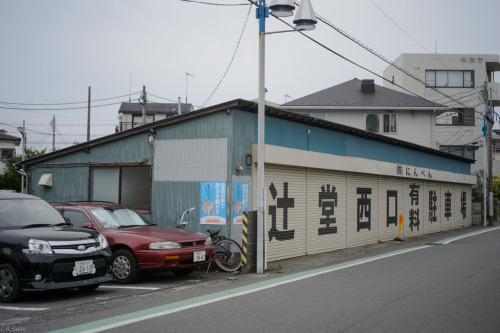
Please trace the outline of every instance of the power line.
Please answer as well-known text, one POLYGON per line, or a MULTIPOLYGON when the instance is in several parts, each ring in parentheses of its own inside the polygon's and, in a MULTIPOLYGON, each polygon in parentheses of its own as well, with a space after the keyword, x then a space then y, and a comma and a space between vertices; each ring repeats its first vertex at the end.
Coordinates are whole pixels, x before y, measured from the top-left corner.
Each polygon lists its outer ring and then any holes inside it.
MULTIPOLYGON (((12 107, 8 107, 0 106, 0 109, 20 110, 27 111, 61 111, 68 110, 87 109, 88 107, 89 106, 80 107, 76 107, 56 108, 30 108, 12 107)), ((122 102, 115 102, 113 103, 97 105, 93 105, 92 108, 109 106, 124 103, 122 102)))
POLYGON ((203 1, 191 0, 181 0, 179 1, 191 3, 195 3, 207 5, 222 6, 243 6, 250 5, 246 3, 232 4, 216 3, 203 1))
MULTIPOLYGON (((0 104, 19 105, 23 105, 42 106, 47 105, 45 106, 62 105, 72 105, 77 104, 88 103, 88 101, 76 102, 69 102, 49 103, 30 103, 14 102, 10 102, 0 101, 0 104)), ((126 94, 128 95, 125 95, 113 97, 101 99, 91 100, 91 103, 109 100, 121 98, 125 97, 129 97, 130 95, 131 94, 126 94)), ((141 92, 137 92, 132 94, 131 95, 135 95, 141 92)))
MULTIPOLYGON (((386 58, 358 40, 351 36, 341 29, 334 25, 329 21, 317 14, 316 15, 317 19, 338 32, 342 35, 374 55, 388 64, 422 84, 427 88, 431 89, 440 94, 451 100, 455 100, 452 97, 433 87, 429 86, 423 81, 419 78, 397 65, 390 61, 386 58)), ((391 83, 400 88, 410 93, 415 96, 419 97, 425 100, 426 99, 409 90, 404 88, 397 84, 365 68, 342 56, 318 42, 312 38, 302 33, 302 35, 306 37, 320 45, 328 49, 332 52, 346 60, 386 81, 391 83)), ((464 107, 468 107, 457 101, 454 101, 458 104, 464 107)), ((292 26, 280 19, 284 23, 291 27, 292 26)), ((297 6, 299 5, 296 0, 294 2, 297 6)))
POLYGON ((226 76, 233 62, 243 36, 244 31, 245 31, 252 7, 252 3, 249 8, 249 10, 240 34, 237 44, 229 63, 223 75, 213 91, 212 92, 204 102, 201 107, 202 109, 208 103, 215 93, 219 87, 226 76))

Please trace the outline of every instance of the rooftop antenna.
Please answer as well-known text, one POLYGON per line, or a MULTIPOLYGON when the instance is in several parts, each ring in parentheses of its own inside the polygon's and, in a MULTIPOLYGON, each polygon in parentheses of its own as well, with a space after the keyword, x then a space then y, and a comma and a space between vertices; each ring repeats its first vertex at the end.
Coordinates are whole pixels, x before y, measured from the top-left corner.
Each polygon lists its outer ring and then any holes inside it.
POLYGON ((188 78, 189 76, 194 77, 195 77, 195 76, 187 72, 185 73, 186 75, 186 103, 187 105, 188 97, 188 78))
POLYGON ((131 72, 129 72, 129 103, 131 103, 131 72))
POLYGON ((285 94, 285 104, 287 102, 287 98, 293 98, 287 94, 285 94))

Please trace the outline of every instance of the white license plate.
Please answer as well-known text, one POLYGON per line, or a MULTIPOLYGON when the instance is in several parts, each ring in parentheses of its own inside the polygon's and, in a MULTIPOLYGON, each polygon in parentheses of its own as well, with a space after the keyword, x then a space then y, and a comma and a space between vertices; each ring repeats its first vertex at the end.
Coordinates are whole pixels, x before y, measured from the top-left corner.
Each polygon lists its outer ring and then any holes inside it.
POLYGON ((83 275, 88 274, 95 274, 96 270, 96 268, 93 262, 93 260, 86 260, 84 261, 76 261, 74 266, 73 269, 72 275, 75 276, 83 275))
POLYGON ((193 252, 193 261, 196 262, 205 261, 205 251, 197 251, 193 252))

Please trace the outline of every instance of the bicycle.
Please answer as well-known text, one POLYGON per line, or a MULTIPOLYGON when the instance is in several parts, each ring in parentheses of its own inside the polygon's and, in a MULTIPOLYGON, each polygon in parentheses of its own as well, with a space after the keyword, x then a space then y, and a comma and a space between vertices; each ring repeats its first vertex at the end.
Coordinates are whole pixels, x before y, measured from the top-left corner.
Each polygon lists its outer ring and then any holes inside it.
MULTIPOLYGON (((227 272, 234 272, 238 270, 242 265, 242 249, 240 245, 235 241, 219 234, 220 230, 212 229, 207 229, 207 233, 208 231, 212 240, 212 241, 216 248, 216 253, 213 260, 221 269, 227 272)), ((209 270, 211 263, 210 261, 207 271, 209 270)))
MULTIPOLYGON (((242 247, 235 241, 219 234, 221 230, 211 229, 207 229, 207 231, 210 235, 213 244, 215 245, 216 251, 215 255, 208 265, 207 273, 213 260, 219 268, 227 272, 236 272, 242 265, 242 247)), ((177 225, 177 228, 184 229, 188 222, 184 221, 184 216, 194 210, 194 207, 183 213, 177 225)))

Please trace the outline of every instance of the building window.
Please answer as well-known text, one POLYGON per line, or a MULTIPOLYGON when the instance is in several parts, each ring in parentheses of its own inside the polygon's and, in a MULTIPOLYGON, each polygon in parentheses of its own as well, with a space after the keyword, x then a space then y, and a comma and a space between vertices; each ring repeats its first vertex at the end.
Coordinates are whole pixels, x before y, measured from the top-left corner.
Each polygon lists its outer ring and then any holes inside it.
POLYGON ((470 70, 426 70, 425 74, 425 78, 426 86, 431 87, 456 88, 474 88, 474 71, 470 70))
POLYGON ((384 114, 383 117, 383 132, 386 133, 396 133, 397 131, 397 120, 396 122, 397 117, 396 114, 384 114))
POLYGON ((91 172, 92 180, 90 198, 93 201, 107 201, 122 204, 136 209, 149 211, 151 206, 151 193, 152 187, 151 166, 146 166, 136 167, 123 166, 119 167, 92 167, 91 172))
POLYGON ((374 133, 378 133, 382 132, 386 134, 393 134, 397 133, 397 115, 392 113, 388 114, 379 114, 373 113, 375 114, 366 114, 365 120, 366 124, 366 131, 374 133), (382 124, 380 120, 382 116, 382 124))
POLYGON ((440 114, 436 116, 436 126, 475 126, 475 109, 471 108, 455 108, 451 111, 447 111, 440 114))
POLYGON ((457 146, 445 145, 441 145, 439 148, 440 151, 446 152, 455 155, 475 160, 475 151, 471 149, 471 150, 466 146, 457 146))
POLYGON ((1 159, 2 161, 6 161, 10 159, 11 158, 15 157, 15 150, 13 149, 6 148, 2 148, 1 150, 0 148, 1 154, 1 159))
MULTIPOLYGON (((138 116, 133 116, 132 123, 132 127, 134 128, 140 126, 142 126, 142 115, 138 116)), ((154 122, 154 115, 146 115, 146 124, 148 124, 154 122)))

